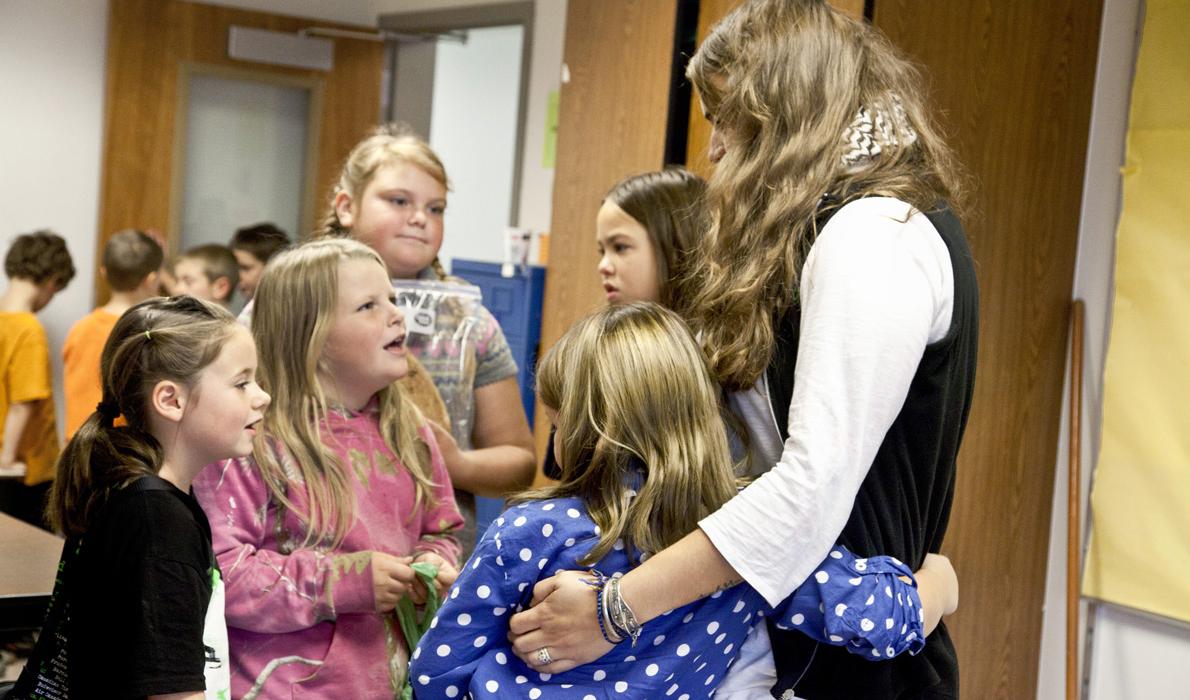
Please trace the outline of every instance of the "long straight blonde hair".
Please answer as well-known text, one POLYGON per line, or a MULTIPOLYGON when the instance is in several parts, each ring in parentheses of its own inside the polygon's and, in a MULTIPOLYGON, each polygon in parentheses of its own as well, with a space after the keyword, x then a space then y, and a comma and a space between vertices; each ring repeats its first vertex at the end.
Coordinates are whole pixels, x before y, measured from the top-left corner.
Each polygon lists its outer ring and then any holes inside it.
POLYGON ((649 301, 607 307, 575 323, 544 356, 538 368, 537 387, 543 403, 557 412, 555 440, 560 452, 561 480, 557 485, 518 496, 518 501, 560 497, 581 497, 600 530, 600 539, 581 563, 594 564, 622 538, 629 551, 658 552, 693 531, 700 519, 713 512, 735 494, 732 464, 718 403, 717 392, 702 354, 683 321, 674 313, 649 301), (644 470, 643 482, 634 487, 631 471, 634 463, 644 470), (629 486, 640 489, 634 498, 628 491, 629 486))
MULTIPOLYGON (((257 438, 253 454, 274 501, 297 514, 308 524, 303 546, 338 546, 354 522, 355 503, 351 465, 343 464, 323 440, 331 439, 320 431, 328 412, 328 400, 318 378, 324 348, 335 317, 341 264, 351 260, 371 260, 384 267, 379 255, 368 246, 345 238, 313 241, 277 255, 267 267, 256 290, 252 327, 260 357, 260 384, 273 398, 272 407, 264 419, 265 429, 257 438), (295 487, 304 488, 308 504, 306 510, 296 507, 290 489, 295 487)), ((388 446, 412 476, 416 489, 415 508, 432 502, 431 459, 429 449, 417 431, 424 421, 419 411, 403 393, 397 382, 378 392, 380 433, 388 446)))
POLYGON ((697 292, 692 299, 693 321, 717 376, 727 389, 750 388, 765 370, 774 346, 774 320, 796 300, 801 268, 818 233, 816 221, 824 214, 855 199, 872 196, 896 197, 925 212, 946 201, 956 211, 961 207, 963 173, 930 117, 920 74, 878 31, 833 9, 823 0, 748 0, 723 19, 704 40, 686 70, 711 120, 724 134, 728 147, 708 183, 709 234, 692 274, 697 292), (844 164, 848 144, 843 135, 861 108, 889 118, 897 135, 896 143, 883 144, 879 156, 844 164))

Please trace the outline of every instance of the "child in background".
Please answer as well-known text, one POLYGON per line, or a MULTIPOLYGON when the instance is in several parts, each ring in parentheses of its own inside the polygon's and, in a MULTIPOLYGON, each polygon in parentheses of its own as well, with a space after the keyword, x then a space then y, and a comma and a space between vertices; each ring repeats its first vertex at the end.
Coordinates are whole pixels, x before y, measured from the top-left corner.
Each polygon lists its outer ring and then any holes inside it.
POLYGON ((682 314, 683 289, 692 257, 705 229, 702 199, 706 186, 702 179, 682 168, 675 167, 628 177, 616 184, 605 197, 596 217, 596 244, 601 257, 597 270, 609 303, 655 301, 682 314))
POLYGON ((403 596, 421 603, 426 595, 409 564, 422 560, 436 565, 441 589, 453 583, 458 546, 452 534, 462 523, 432 431, 395 382, 406 373, 405 327, 384 265, 374 250, 350 240, 314 241, 278 255, 267 267, 255 294, 252 326, 262 357, 262 384, 276 399, 251 459, 232 460, 209 468, 195 483, 196 494, 212 521, 216 554, 228 583, 227 612, 231 653, 232 692, 235 697, 393 698, 405 682, 409 651, 392 611, 403 596))
POLYGON ((215 244, 207 244, 191 248, 177 258, 173 271, 176 280, 172 292, 177 295, 190 295, 202 299, 218 303, 227 308, 238 283, 239 275, 236 257, 229 248, 215 244))
POLYGON ((163 261, 163 252, 158 242, 140 230, 128 229, 113 234, 105 246, 99 272, 112 292, 109 301, 74 324, 68 333, 62 350, 66 417, 65 434, 68 441, 90 415, 102 397, 102 383, 100 371, 100 358, 107 339, 120 316, 131 307, 156 295, 160 281, 158 271, 163 261))
POLYGON ((252 299, 263 268, 274 255, 290 245, 290 241, 285 232, 271 223, 263 222, 254 225, 238 229, 229 243, 229 247, 237 262, 239 276, 238 289, 246 302, 252 299))
MULTIPOLYGON (((723 679, 749 633, 772 614, 777 622, 871 658, 886 658, 924 645, 923 611, 908 568, 884 556, 860 560, 839 547, 819 566, 818 576, 773 611, 753 589, 739 585, 665 615, 635 631, 623 628, 615 593, 619 575, 696 528, 699 520, 732 497, 736 490, 715 387, 700 350, 679 317, 654 303, 610 306, 576 323, 543 358, 538 371, 538 392, 557 428, 556 454, 563 471, 560 484, 521 497, 484 536, 418 648, 412 669, 414 693, 426 698, 465 696, 575 698, 608 697, 612 689, 626 698, 652 698, 674 693, 709 695, 723 679), (555 674, 535 672, 515 656, 507 638, 509 616, 529 603, 535 583, 560 569, 589 568, 591 584, 599 589, 604 634, 611 641, 632 635, 632 644, 620 644, 596 663, 555 674)), ((549 648, 535 651, 540 664, 549 665, 549 648)))
POLYGON ((152 299, 129 309, 116 323, 102 353, 103 399, 62 453, 48 511, 53 526, 67 537, 49 612, 34 652, 11 695, 12 699, 59 697, 45 688, 57 689, 63 697, 156 697, 168 694, 194 698, 226 698, 228 690, 226 625, 223 616, 223 586, 212 550, 208 520, 189 491, 195 475, 211 461, 247 454, 269 398, 255 382, 256 352, 251 337, 225 309, 190 297, 152 299), (127 425, 113 426, 121 415, 127 425))
POLYGON ((48 230, 17 236, 6 254, 5 269, 10 282, 0 298, 0 485, 0 510, 40 527, 45 527, 43 512, 60 447, 55 421, 52 372, 46 333, 36 316, 74 277, 75 269, 63 239, 48 230))
MULTIPOLYGON (((597 269, 609 304, 642 301, 657 302, 681 314, 689 263, 705 225, 701 199, 706 186, 702 179, 683 168, 672 167, 628 177, 614 185, 604 199, 596 217, 596 246, 601 256, 597 269)), ((543 461, 543 474, 552 479, 559 479, 561 473, 554 455, 552 430, 543 461)))
MULTIPOLYGON (((467 552, 475 542, 475 495, 501 498, 530 485, 535 469, 534 449, 517 382, 517 368, 498 322, 481 303, 460 300, 438 304, 431 334, 410 333, 410 348, 428 371, 450 412, 451 430, 435 430, 468 528, 459 536, 467 552), (440 344, 430 343, 429 337, 450 339, 440 344)), ((386 125, 355 146, 347 158, 323 225, 316 237, 351 237, 377 250, 394 280, 460 281, 447 276, 437 257, 442 241, 448 182, 443 163, 425 142, 400 125, 386 125)))

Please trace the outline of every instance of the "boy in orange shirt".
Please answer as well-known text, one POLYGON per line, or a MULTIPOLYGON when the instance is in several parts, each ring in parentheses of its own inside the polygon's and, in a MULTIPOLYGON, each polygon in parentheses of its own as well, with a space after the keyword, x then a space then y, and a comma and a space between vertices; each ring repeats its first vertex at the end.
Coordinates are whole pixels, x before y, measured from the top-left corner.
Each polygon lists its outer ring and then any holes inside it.
POLYGON ((71 257, 62 238, 48 230, 17 236, 6 255, 4 268, 10 282, 0 299, 0 424, 4 425, 0 438, 0 510, 43 528, 45 499, 53 479, 60 445, 55 423, 52 373, 46 333, 35 315, 74 278, 75 271, 71 257))
POLYGON ((162 247, 143 231, 128 229, 114 234, 105 245, 100 271, 111 290, 111 300, 77 322, 68 333, 63 348, 65 406, 66 410, 65 435, 68 441, 96 408, 102 397, 100 374, 100 357, 110 332, 121 315, 130 307, 156 295, 159 282, 158 270, 163 260, 162 247))
POLYGON ((191 248, 177 258, 173 271, 176 281, 173 291, 174 295, 188 295, 220 304, 228 307, 239 280, 238 262, 229 247, 215 244, 207 244, 191 248))

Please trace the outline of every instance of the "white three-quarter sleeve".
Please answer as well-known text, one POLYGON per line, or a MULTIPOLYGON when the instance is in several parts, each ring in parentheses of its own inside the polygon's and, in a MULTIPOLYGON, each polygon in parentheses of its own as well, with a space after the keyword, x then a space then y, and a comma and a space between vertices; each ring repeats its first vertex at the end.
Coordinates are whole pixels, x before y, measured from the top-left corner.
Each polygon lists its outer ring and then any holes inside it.
POLYGON ((946 245, 927 218, 894 198, 868 198, 849 203, 832 217, 813 246, 803 268, 800 290, 802 316, 794 386, 788 420, 788 436, 776 465, 718 511, 699 523, 721 554, 773 606, 788 596, 826 555, 846 524, 858 491, 890 426, 900 411, 926 345, 943 337, 949 327, 953 303, 953 273, 946 245))

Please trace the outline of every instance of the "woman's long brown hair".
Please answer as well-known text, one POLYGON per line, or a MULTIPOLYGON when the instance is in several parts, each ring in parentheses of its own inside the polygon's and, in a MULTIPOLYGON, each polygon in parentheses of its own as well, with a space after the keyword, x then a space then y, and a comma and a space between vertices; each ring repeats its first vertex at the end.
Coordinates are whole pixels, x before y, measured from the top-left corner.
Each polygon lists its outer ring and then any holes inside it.
POLYGON ((751 387, 764 371, 774 348, 774 320, 796 300, 802 265, 818 233, 816 220, 827 212, 861 197, 886 196, 901 199, 921 211, 929 211, 945 200, 955 210, 961 206, 963 173, 928 112, 920 73, 878 31, 831 8, 824 0, 750 0, 722 19, 693 56, 687 71, 711 120, 724 135, 728 149, 708 182, 709 232, 691 276, 697 281, 691 304, 694 323, 718 379, 731 391, 751 387), (885 145, 880 156, 845 164, 843 157, 849 145, 842 136, 861 108, 891 116, 900 104, 905 119, 893 119, 899 143, 885 145))

